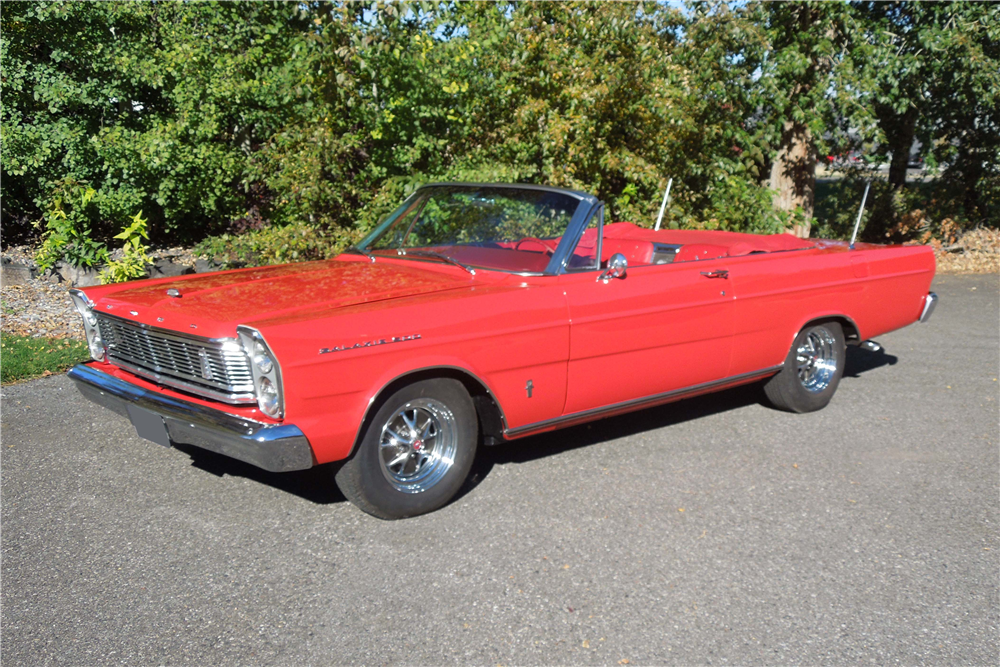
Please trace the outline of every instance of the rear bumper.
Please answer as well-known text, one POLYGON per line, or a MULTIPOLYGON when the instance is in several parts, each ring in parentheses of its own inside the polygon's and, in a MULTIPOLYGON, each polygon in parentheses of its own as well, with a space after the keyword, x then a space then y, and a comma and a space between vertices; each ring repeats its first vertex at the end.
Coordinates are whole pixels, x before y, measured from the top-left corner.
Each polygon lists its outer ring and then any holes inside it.
POLYGON ((919 319, 920 322, 927 322, 931 316, 935 308, 938 298, 935 292, 929 292, 925 298, 923 309, 919 319))
POLYGON ((291 424, 271 425, 235 416, 225 412, 148 391, 85 365, 78 365, 67 373, 85 397, 131 419, 129 406, 154 413, 161 419, 171 443, 187 444, 222 454, 273 472, 280 472, 307 469, 315 464, 311 444, 299 428, 291 424))

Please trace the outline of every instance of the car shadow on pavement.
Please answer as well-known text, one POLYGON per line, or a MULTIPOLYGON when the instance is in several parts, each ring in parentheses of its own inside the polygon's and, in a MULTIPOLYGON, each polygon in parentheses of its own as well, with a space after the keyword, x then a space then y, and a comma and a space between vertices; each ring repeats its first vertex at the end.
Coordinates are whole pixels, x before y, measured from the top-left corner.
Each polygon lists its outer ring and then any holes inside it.
POLYGON ((859 378, 862 373, 887 365, 895 365, 898 361, 897 357, 886 353, 885 349, 881 348, 877 351, 873 351, 860 347, 851 347, 847 348, 847 356, 844 373, 844 378, 859 378))
MULTIPOLYGON (((452 502, 471 492, 490 472, 495 465, 526 462, 559 454, 563 452, 648 431, 654 430, 715 414, 756 404, 770 407, 763 390, 763 382, 751 384, 596 421, 582 425, 529 437, 500 445, 480 448, 476 461, 465 484, 452 502)), ((883 366, 896 364, 899 358, 888 354, 882 349, 876 352, 854 346, 848 347, 844 377, 857 378, 864 373, 883 366)))
MULTIPOLYGON (((760 382, 723 391, 542 434, 490 447, 481 447, 466 482, 452 502, 457 501, 474 490, 497 464, 522 463, 559 454, 563 452, 658 429, 715 414, 756 404, 767 404, 760 382)), ((272 473, 223 455, 186 445, 174 445, 191 457, 193 467, 219 477, 227 475, 242 477, 292 494, 319 505, 339 503, 346 500, 333 481, 339 463, 321 465, 307 470, 283 473, 272 473)), ((866 372, 883 366, 896 364, 898 359, 882 350, 875 352, 851 346, 848 350, 844 377, 855 378, 866 372)))
POLYGON ((334 477, 338 463, 320 465, 306 470, 278 473, 269 472, 238 460, 213 452, 184 444, 174 444, 177 449, 186 453, 192 458, 192 466, 198 469, 219 477, 227 475, 241 477, 263 484, 300 497, 312 503, 323 505, 344 502, 346 499, 335 484, 334 477))
POLYGON ((576 426, 532 436, 490 447, 481 447, 467 481, 454 500, 459 499, 470 492, 489 475, 494 466, 515 463, 523 463, 560 454, 564 452, 667 427, 703 417, 764 402, 764 395, 760 383, 755 383, 707 395, 649 408, 576 426))

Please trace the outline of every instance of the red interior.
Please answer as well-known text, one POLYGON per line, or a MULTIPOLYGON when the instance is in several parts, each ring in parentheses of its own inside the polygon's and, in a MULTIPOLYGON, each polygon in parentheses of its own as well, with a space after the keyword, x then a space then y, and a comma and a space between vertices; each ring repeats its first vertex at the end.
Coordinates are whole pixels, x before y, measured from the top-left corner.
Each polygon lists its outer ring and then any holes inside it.
MULTIPOLYGON (((621 222, 604 225, 601 257, 602 265, 615 253, 624 254, 630 266, 648 265, 653 261, 654 243, 680 246, 673 261, 681 262, 740 256, 758 252, 771 252, 811 248, 815 244, 807 239, 801 239, 789 234, 759 235, 717 231, 689 230, 665 230, 655 231, 639 227, 632 223, 621 222)), ((526 238, 515 241, 498 242, 487 245, 464 245, 442 246, 432 249, 444 253, 464 264, 515 272, 539 273, 545 270, 560 239, 544 239, 526 238)), ((587 249, 593 251, 596 229, 588 229, 582 234, 577 250, 579 254, 587 255, 587 249)))
POLYGON ((815 244, 807 239, 801 239, 790 234, 761 235, 720 231, 698 230, 664 230, 656 231, 639 227, 628 221, 604 225, 604 239, 624 239, 639 240, 677 245, 700 244, 723 246, 728 256, 738 256, 758 252, 770 252, 809 248, 815 244))
MULTIPOLYGON (((620 252, 625 256, 632 267, 651 263, 655 243, 680 246, 673 262, 692 261, 745 255, 757 252, 771 252, 809 248, 815 245, 807 239, 801 239, 789 234, 760 235, 718 231, 690 230, 664 230, 656 231, 639 227, 632 223, 620 222, 605 225, 603 229, 602 262, 606 262, 613 253, 620 252)), ((591 243, 596 231, 586 230, 580 244, 591 243)))

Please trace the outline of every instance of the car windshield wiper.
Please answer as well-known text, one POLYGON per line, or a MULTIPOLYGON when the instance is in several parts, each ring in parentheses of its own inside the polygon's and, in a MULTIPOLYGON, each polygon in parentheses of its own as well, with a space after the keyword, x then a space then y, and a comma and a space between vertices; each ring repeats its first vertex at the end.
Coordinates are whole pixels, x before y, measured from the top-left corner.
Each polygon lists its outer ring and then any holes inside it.
POLYGON ((405 250, 399 249, 397 252, 399 256, 409 256, 428 257, 440 259, 444 261, 464 269, 472 275, 476 275, 476 272, 473 268, 458 261, 445 254, 431 251, 413 250, 405 250))
POLYGON ((373 264, 376 260, 374 255, 356 246, 353 245, 346 248, 344 252, 363 255, 369 259, 373 264))

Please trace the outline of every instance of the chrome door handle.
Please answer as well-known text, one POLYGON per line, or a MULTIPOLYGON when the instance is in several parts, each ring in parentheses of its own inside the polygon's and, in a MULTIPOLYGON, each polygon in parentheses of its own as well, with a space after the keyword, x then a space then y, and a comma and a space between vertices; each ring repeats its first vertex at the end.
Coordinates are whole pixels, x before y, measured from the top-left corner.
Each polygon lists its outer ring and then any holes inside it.
POLYGON ((701 276, 702 275, 709 278, 717 278, 728 279, 728 270, 714 270, 716 271, 701 272, 701 276))

